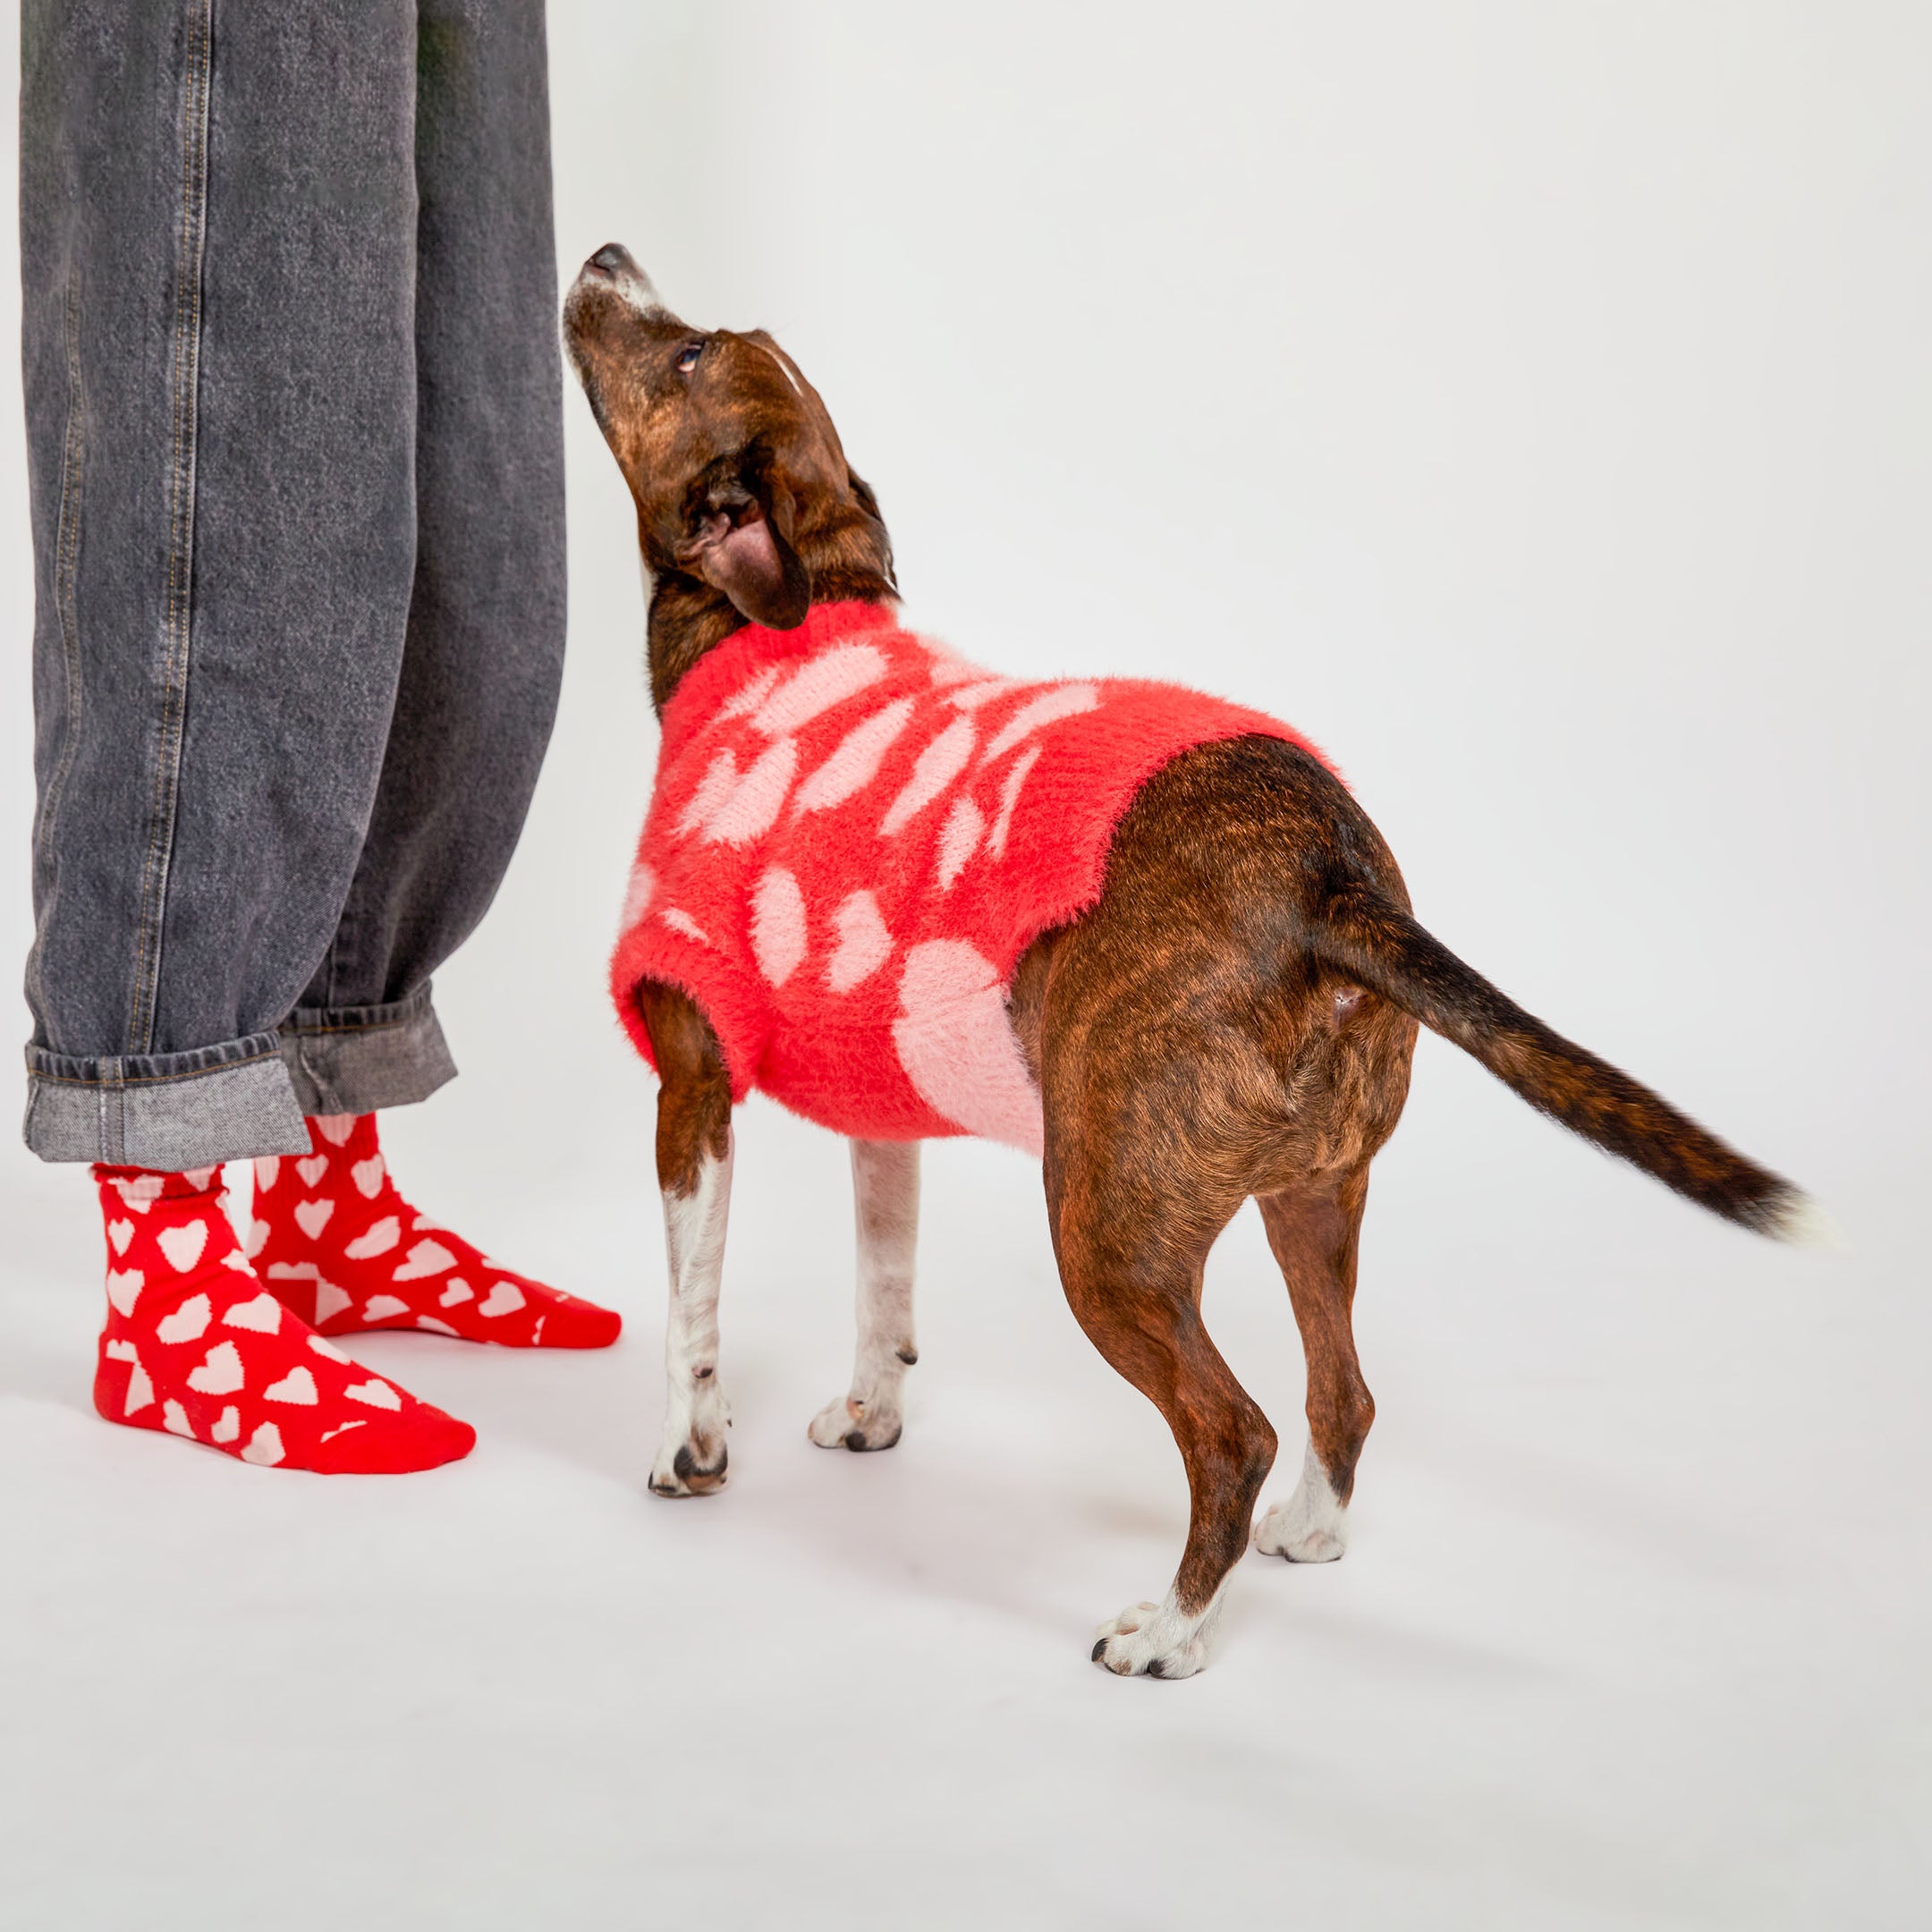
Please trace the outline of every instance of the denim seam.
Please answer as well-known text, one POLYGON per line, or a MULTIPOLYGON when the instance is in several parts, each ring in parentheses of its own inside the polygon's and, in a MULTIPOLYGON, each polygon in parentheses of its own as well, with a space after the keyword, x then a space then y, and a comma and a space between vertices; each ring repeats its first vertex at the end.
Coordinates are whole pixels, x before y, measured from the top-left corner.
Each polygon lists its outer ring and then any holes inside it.
POLYGON ((44 1084, 98 1089, 150 1086, 205 1078, 239 1067, 281 1059, 280 1051, 252 1055, 205 1067, 168 1074, 123 1076, 119 1072, 119 1059, 103 1060, 104 1072, 97 1079, 76 1078, 30 1070, 29 1080, 44 1084))
POLYGON ((189 664, 202 264, 206 236, 211 21, 212 0, 189 0, 189 60, 183 99, 182 172, 171 380, 173 419, 161 728, 157 746, 148 853, 143 873, 137 953, 129 1026, 130 1046, 137 1054, 150 1051, 157 1002, 162 936, 177 812, 189 664))
POLYGON ((284 1037, 318 1037, 332 1034, 369 1031, 415 1024, 433 1010, 434 981, 426 981, 399 1000, 360 1008, 297 1007, 283 1021, 280 1030, 284 1037), (317 1014, 315 1021, 304 1021, 304 1013, 317 1014), (360 1014, 374 1014, 379 1017, 365 1018, 360 1014))
POLYGON ((106 1073, 98 1087, 97 1112, 99 1120, 99 1157, 105 1162, 118 1163, 125 1154, 124 1096, 119 1081, 119 1060, 111 1058, 103 1063, 106 1073))
MULTIPOLYGON (((63 718, 64 734, 42 801, 35 842, 36 870, 42 880, 54 874, 52 854, 56 818, 80 741, 83 686, 78 633, 76 595, 81 494, 84 468, 84 394, 80 348, 80 264, 71 265, 66 293, 64 339, 68 383, 68 412, 64 439, 55 552, 55 601, 66 680, 66 700, 63 718)), ((27 962, 30 984, 39 984, 38 933, 27 962)), ((36 923, 45 929, 46 914, 36 923)))
POLYGON ((71 271, 65 307, 65 344, 70 403, 64 436, 56 545, 55 606, 67 684, 66 728, 41 814, 38 854, 45 862, 51 843, 59 801, 76 750, 82 691, 77 626, 76 595, 80 504, 83 456, 81 435, 84 403, 79 341, 79 263, 71 271))
POLYGON ((419 1013, 386 1020, 346 1025, 309 1026, 284 1025, 284 1032, 297 1039, 386 1030, 417 1023, 422 1015, 419 1013))

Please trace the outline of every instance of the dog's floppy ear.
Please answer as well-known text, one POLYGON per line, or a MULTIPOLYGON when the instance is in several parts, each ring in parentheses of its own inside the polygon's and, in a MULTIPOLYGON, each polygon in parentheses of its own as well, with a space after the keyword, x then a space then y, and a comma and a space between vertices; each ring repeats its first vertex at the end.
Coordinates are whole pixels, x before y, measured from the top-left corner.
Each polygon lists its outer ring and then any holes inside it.
POLYGON ((687 498, 686 538, 676 547, 679 564, 723 593, 748 620, 775 629, 792 629, 805 620, 811 597, 809 576, 792 545, 794 510, 792 491, 766 453, 755 447, 713 462, 694 484, 687 498))

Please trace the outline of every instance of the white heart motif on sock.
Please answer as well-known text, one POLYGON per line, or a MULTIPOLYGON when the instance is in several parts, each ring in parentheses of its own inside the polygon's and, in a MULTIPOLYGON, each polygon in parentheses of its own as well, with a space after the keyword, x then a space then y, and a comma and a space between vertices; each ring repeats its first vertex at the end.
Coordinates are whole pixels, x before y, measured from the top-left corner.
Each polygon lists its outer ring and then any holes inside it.
POLYGON ((500 1281, 495 1284, 487 1298, 479 1304, 478 1311, 482 1317, 492 1318, 513 1312, 525 1306, 525 1297, 514 1284, 505 1281, 500 1281))
POLYGON ((200 1393, 224 1395, 244 1387, 245 1377, 240 1354, 232 1343, 222 1342, 210 1350, 202 1363, 187 1376, 187 1386, 200 1393))
POLYGON ((386 1252, 397 1245, 401 1238, 399 1220, 391 1215, 378 1220, 360 1237, 347 1244, 343 1251, 349 1258, 359 1260, 368 1259, 386 1252))
POLYGON ((308 1345, 311 1351, 331 1360, 346 1365, 351 1364, 352 1359, 326 1338, 312 1332, 308 1337, 308 1345))
POLYGON ((199 1293, 186 1300, 173 1314, 157 1322, 155 1332, 157 1338, 164 1343, 175 1344, 198 1339, 205 1332, 211 1318, 211 1303, 207 1293, 199 1293))
POLYGON ((208 1239, 208 1227, 206 1219, 198 1218, 163 1229, 157 1234, 157 1244, 170 1265, 176 1272, 184 1273, 191 1269, 201 1257, 208 1239))
POLYGON ((393 1278, 398 1282, 422 1278, 440 1273, 455 1265, 455 1255, 434 1240, 424 1240, 417 1242, 411 1247, 405 1260, 394 1270, 393 1278))
POLYGON ((137 1267, 124 1270, 108 1270, 106 1278, 106 1293, 112 1306, 124 1318, 131 1315, 136 1299, 145 1284, 144 1273, 137 1267))
POLYGON ((352 1305, 352 1297, 335 1284, 318 1277, 315 1318, 318 1323, 328 1319, 352 1305))
POLYGON ((265 1291, 250 1300, 236 1304, 226 1310, 220 1318, 225 1326, 267 1334, 278 1332, 283 1307, 269 1292, 265 1291))
POLYGON ((104 1349, 105 1356, 108 1359, 132 1362, 139 1359, 132 1343, 124 1340, 112 1339, 105 1341, 104 1349))
POLYGON ((449 1325, 433 1317, 419 1314, 414 1322, 417 1328, 453 1336, 459 1333, 449 1325))
POLYGON ((220 1416, 211 1428, 210 1437, 216 1444, 226 1444, 234 1441, 239 1436, 239 1419, 237 1409, 231 1405, 224 1408, 220 1416))
POLYGON ((386 1165, 382 1156, 378 1154, 352 1165, 351 1171, 352 1179, 359 1191, 366 1199, 374 1199, 379 1191, 386 1174, 386 1165))
POLYGON ((312 1406, 318 1402, 318 1390, 312 1373, 305 1365, 296 1365, 282 1378, 263 1390, 263 1399, 295 1405, 312 1406))
POLYGON ((459 1276, 451 1280, 439 1297, 439 1306, 452 1307, 474 1298, 474 1290, 459 1276))
POLYGON ((161 1193, 163 1178, 156 1174, 143 1174, 115 1182, 125 1205, 133 1212, 146 1214, 161 1193))
POLYGON ((123 1415, 132 1415, 153 1402, 154 1394, 151 1380, 137 1360, 131 1373, 123 1415))
POLYGON ((394 1295, 379 1294, 370 1297, 364 1306, 364 1318, 369 1320, 378 1321, 409 1314, 411 1310, 407 1302, 394 1295))
POLYGON ((163 1405, 164 1427, 167 1431, 194 1440, 194 1432, 181 1404, 173 1399, 167 1399, 163 1405))
POLYGON ((313 1123, 317 1130, 331 1145, 339 1148, 344 1144, 353 1131, 357 1118, 354 1114, 340 1114, 313 1117, 313 1123))
POLYGON ((270 1232, 269 1223, 251 1217, 243 1239, 243 1246, 246 1256, 251 1259, 259 1255, 270 1232))
POLYGON ((293 1217, 303 1233, 311 1241, 316 1240, 335 1211, 335 1202, 330 1199, 312 1199, 296 1203, 293 1211, 293 1217))
POLYGON ((401 1402, 397 1392, 386 1383, 373 1379, 368 1382, 349 1386, 343 1390, 344 1396, 370 1406, 391 1411, 400 1411, 401 1402))
POLYGON ((278 1428, 270 1421, 258 1426, 240 1453, 241 1459, 250 1463, 265 1466, 272 1466, 284 1460, 285 1452, 278 1428))
POLYGON ((134 1223, 125 1220, 116 1220, 108 1224, 106 1233, 116 1255, 124 1256, 134 1232, 134 1223))
POLYGON ((328 1158, 326 1155, 316 1154, 297 1159, 295 1166, 304 1186, 312 1190, 328 1168, 328 1158))
POLYGON ((259 1157, 254 1161, 254 1176, 258 1189, 265 1191, 271 1189, 275 1185, 279 1174, 280 1157, 275 1156, 259 1157))

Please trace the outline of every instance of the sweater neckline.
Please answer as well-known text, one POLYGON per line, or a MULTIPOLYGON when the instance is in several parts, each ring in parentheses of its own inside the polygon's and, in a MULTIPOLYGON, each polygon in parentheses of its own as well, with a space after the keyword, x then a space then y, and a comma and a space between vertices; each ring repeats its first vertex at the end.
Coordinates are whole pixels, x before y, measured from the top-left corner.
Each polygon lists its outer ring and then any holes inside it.
POLYGON ((724 699, 765 667, 803 660, 832 646, 867 633, 900 627, 896 604, 862 599, 849 599, 812 605, 801 624, 786 631, 753 623, 743 626, 703 655, 680 680, 664 711, 665 736, 682 736, 688 718, 708 718, 724 699))

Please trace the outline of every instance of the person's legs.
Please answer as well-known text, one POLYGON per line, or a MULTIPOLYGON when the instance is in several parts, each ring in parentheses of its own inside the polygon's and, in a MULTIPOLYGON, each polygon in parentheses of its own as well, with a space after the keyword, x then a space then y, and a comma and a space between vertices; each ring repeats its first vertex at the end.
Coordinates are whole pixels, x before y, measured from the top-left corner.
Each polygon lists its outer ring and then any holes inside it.
POLYGON ((360 1114, 422 1098, 453 1072, 428 1005, 429 976, 480 920, 498 887, 522 826, 555 713, 564 642, 564 545, 561 385, 542 0, 423 0, 418 11, 414 164, 418 194, 414 276, 416 554, 401 676, 382 771, 354 878, 332 942, 282 1034, 297 1094, 307 1114, 360 1114))
POLYGON ((37 818, 28 1143, 46 1158, 179 1169, 309 1145, 278 1030, 329 947, 372 825, 416 573, 416 12, 402 0, 309 0, 298 6, 213 8, 210 0, 27 0, 21 97, 23 333, 36 563, 37 818))
POLYGON ((555 712, 564 644, 564 547, 561 393, 542 0, 423 0, 419 9, 415 161, 419 201, 414 306, 417 385, 415 570, 402 672, 379 786, 352 885, 328 952, 282 1033, 284 1052, 312 1135, 301 1158, 258 1160, 251 1241, 268 1283, 296 1313, 331 1335, 402 1326, 524 1347, 606 1347, 621 1331, 618 1316, 501 1267, 460 1236, 422 1217, 399 1193, 379 1150, 374 1110, 421 1099, 454 1072, 428 1004, 430 976, 475 928, 496 894, 522 826, 555 712))

